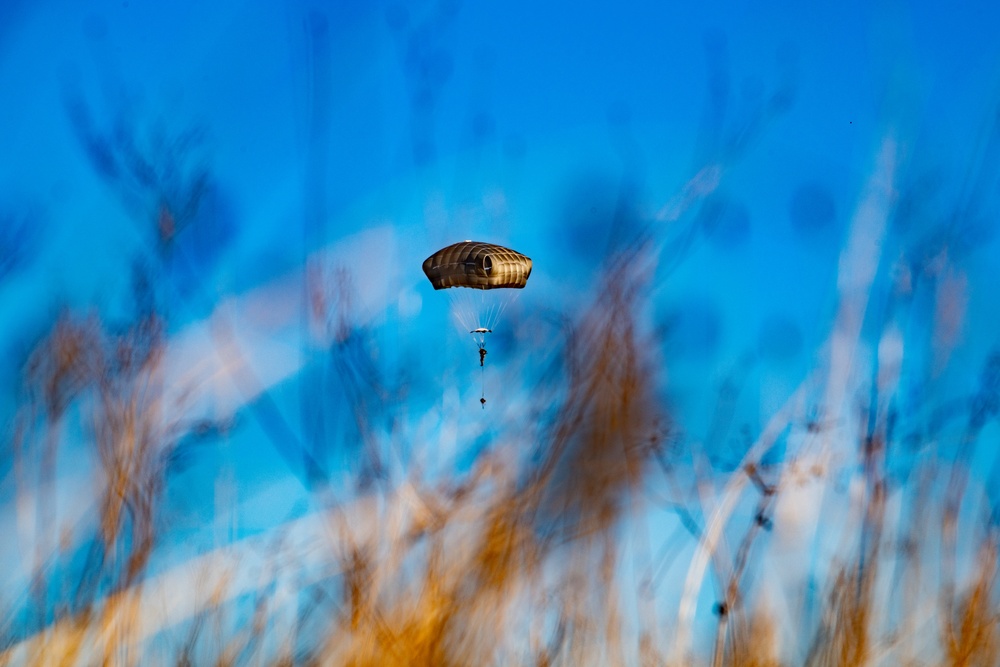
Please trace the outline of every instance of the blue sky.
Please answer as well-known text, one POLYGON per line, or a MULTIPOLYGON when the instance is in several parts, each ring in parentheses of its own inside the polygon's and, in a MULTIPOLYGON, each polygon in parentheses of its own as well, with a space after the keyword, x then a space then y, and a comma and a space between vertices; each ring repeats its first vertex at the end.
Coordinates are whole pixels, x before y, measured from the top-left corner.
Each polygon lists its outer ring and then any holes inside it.
MULTIPOLYGON (((690 439, 703 441, 720 383, 734 373, 745 383, 736 418, 759 431, 813 369, 829 361, 829 335, 845 296, 836 289, 850 230, 866 227, 862 204, 880 177, 887 142, 894 156, 890 190, 920 214, 890 216, 878 245, 875 284, 891 283, 895 262, 951 214, 971 221, 965 244, 949 243, 936 283, 958 306, 945 359, 919 345, 940 332, 942 313, 927 304, 899 333, 907 349, 899 396, 917 411, 974 393, 984 360, 996 344, 1000 317, 993 304, 997 254, 996 112, 1000 91, 999 9, 995 3, 867 2, 629 2, 613 9, 607 3, 337 2, 8 2, 0 3, 0 224, 8 224, 3 251, 16 259, 0 284, 3 356, 15 360, 61 308, 124 317, 134 262, 152 262, 157 203, 100 174, 95 144, 130 145, 155 156, 190 131, 198 140, 175 155, 182 177, 208 174, 206 204, 195 219, 203 235, 189 234, 166 297, 176 371, 232 367, 213 349, 211 322, 228 319, 261 387, 236 391, 222 370, 190 407, 192 418, 234 420, 231 435, 195 453, 168 493, 174 533, 164 563, 309 513, 310 500, 295 472, 268 442, 247 406, 266 392, 297 431, 302 396, 320 386, 326 433, 351 438, 351 420, 322 353, 329 331, 301 331, 302 285, 318 266, 324 297, 336 301, 345 285, 352 295, 351 324, 360 327, 386 381, 409 387, 396 415, 418 441, 437 443, 413 457, 441 473, 467 466, 470 450, 518 423, 552 351, 553 312, 573 318, 603 279, 608 239, 629 229, 625 220, 652 225, 667 240, 686 225, 714 226, 672 263, 666 253, 650 278, 643 322, 656 337, 665 369, 661 393, 690 439), (437 248, 468 237, 508 244, 535 260, 531 281, 498 332, 488 367, 497 388, 482 411, 476 348, 449 322, 448 303, 422 276, 420 262, 437 248), (671 222, 655 217, 705 165, 722 165, 718 186, 671 222)), ((853 362, 859 375, 881 353, 877 311, 889 297, 874 289, 853 362)), ((17 361, 2 366, 4 419, 15 414, 17 361)), ((13 489, 7 467, 0 512, 13 521, 13 489)), ((61 471, 83 486, 71 447, 61 471)), ((335 473, 346 475, 351 455, 330 453, 335 473)), ((708 458, 724 469, 729 451, 707 451, 708 458)))

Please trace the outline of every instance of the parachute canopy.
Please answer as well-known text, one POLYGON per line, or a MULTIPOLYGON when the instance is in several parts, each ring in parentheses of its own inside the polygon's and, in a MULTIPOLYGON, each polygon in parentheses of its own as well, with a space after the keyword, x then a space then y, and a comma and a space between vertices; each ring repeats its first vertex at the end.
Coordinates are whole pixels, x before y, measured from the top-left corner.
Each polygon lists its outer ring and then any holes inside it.
POLYGON ((494 244, 472 241, 464 241, 446 247, 434 253, 423 262, 423 270, 436 290, 458 287, 465 287, 484 290, 503 288, 514 288, 519 289, 525 286, 532 269, 532 260, 524 255, 508 248, 494 244))

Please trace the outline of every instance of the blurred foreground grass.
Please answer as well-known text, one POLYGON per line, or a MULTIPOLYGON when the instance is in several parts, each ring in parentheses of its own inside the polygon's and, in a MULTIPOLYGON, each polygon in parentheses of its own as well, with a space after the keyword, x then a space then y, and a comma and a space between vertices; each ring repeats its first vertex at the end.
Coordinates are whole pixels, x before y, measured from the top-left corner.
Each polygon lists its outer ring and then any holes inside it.
POLYGON ((4 600, 2 665, 494 665, 977 666, 1000 666, 997 470, 983 473, 977 445, 993 446, 992 423, 1000 409, 1000 353, 987 357, 974 394, 907 412, 898 390, 902 352, 945 360, 956 336, 901 336, 940 314, 951 325, 959 280, 947 280, 964 237, 953 221, 897 243, 902 259, 886 272, 879 254, 896 207, 896 146, 886 139, 839 256, 835 315, 813 369, 761 429, 732 423, 738 389, 723 381, 705 441, 687 432, 663 390, 669 369, 660 329, 649 322, 649 292, 706 232, 690 210, 716 191, 728 164, 745 151, 765 120, 788 105, 786 90, 762 106, 754 133, 741 126, 662 210, 635 221, 605 258, 600 282, 585 309, 548 317, 545 344, 524 337, 505 373, 519 374, 531 400, 510 402, 498 428, 465 469, 431 471, 410 454, 438 445, 415 436, 402 391, 391 388, 367 330, 352 319, 350 273, 342 267, 306 266, 301 317, 310 361, 329 362, 344 397, 340 406, 305 399, 303 421, 322 423, 321 410, 346 414, 356 432, 349 480, 338 480, 315 448, 302 443, 241 355, 232 325, 212 319, 209 346, 226 360, 264 437, 308 490, 313 511, 262 536, 240 540, 168 568, 151 566, 172 529, 167 497, 186 437, 211 437, 228 425, 191 421, 186 406, 197 382, 170 360, 170 305, 189 301, 221 232, 184 249, 186 235, 212 217, 200 211, 213 179, 205 168, 184 169, 183 158, 192 137, 166 145, 158 159, 137 160, 139 142, 118 130, 107 140, 80 114, 79 130, 123 200, 148 224, 153 252, 135 267, 135 311, 125 324, 70 312, 61 314, 28 354, 8 436, 18 568, 28 573, 26 589, 4 600), (73 465, 93 466, 95 485, 67 498, 59 471, 73 465), (74 528, 61 521, 68 504, 97 517, 74 528), (719 465, 714 448, 735 440, 739 463, 719 465), (884 314, 870 314, 874 294, 884 314))
MULTIPOLYGON (((858 409, 859 434, 817 425, 795 401, 758 435, 740 465, 726 474, 700 467, 657 391, 663 366, 639 315, 651 249, 642 243, 611 259, 603 290, 584 314, 567 326, 549 372, 534 389, 546 407, 499 437, 465 473, 433 478, 414 465, 401 475, 378 475, 341 499, 321 480, 312 484, 320 511, 285 527, 280 537, 241 541, 166 572, 149 573, 149 562, 167 525, 161 507, 170 478, 170 455, 188 426, 170 408, 162 379, 166 345, 161 318, 148 310, 114 333, 93 317, 61 316, 25 364, 23 401, 11 432, 19 538, 32 575, 27 597, 6 601, 4 664, 351 665, 978 665, 1000 665, 999 607, 996 588, 998 531, 989 510, 963 514, 960 505, 989 501, 971 490, 968 454, 950 459, 927 448, 904 484, 891 482, 886 462, 899 434, 898 418, 876 397, 874 409, 858 409), (820 530, 841 533, 841 547, 823 580, 766 590, 783 572, 768 565, 783 549, 777 509, 786 495, 802 502, 801 488, 823 486, 839 473, 824 452, 846 445, 852 456, 847 513, 817 513, 820 530), (96 531, 75 545, 55 524, 57 463, 67 432, 81 432, 100 470, 96 531), (643 539, 676 546, 691 558, 684 596, 669 600, 655 590, 657 559, 647 554, 638 574, 625 574, 643 539), (682 533, 637 538, 653 506, 644 488, 659 487, 682 533), (792 428, 803 432, 803 446, 780 462, 762 462, 776 434, 792 428), (717 601, 713 611, 691 612, 703 579, 717 601)), ((370 368, 374 362, 345 329, 332 339, 345 368, 370 368)), ((964 444, 977 440, 988 405, 970 401, 964 444)), ((386 457, 385 438, 370 429, 359 457, 386 457)), ((993 360, 983 372, 984 395, 993 390, 993 360)), ((357 389, 355 410, 372 400, 357 389)), ((371 461, 356 468, 368 471, 382 467, 371 461)), ((804 389, 828 386, 810 379, 804 389)))

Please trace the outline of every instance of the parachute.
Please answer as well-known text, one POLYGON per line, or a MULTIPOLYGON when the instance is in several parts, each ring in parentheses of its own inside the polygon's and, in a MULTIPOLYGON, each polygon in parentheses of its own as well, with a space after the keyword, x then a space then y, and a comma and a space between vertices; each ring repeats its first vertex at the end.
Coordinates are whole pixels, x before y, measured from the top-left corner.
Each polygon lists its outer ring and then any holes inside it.
POLYGON ((532 269, 532 260, 524 255, 513 250, 494 244, 470 241, 464 241, 446 247, 434 253, 423 262, 423 270, 436 290, 459 287, 487 290, 502 288, 524 289, 532 269))
MULTIPOLYGON (((532 269, 532 260, 519 252, 495 244, 472 241, 463 241, 438 250, 423 262, 423 271, 436 290, 446 290, 451 301, 452 311, 462 329, 472 335, 480 351, 480 365, 484 366, 486 336, 493 331, 507 307, 526 284, 532 269)), ((485 405, 485 398, 480 401, 485 405)))
POLYGON ((423 271, 436 290, 448 290, 453 312, 463 330, 472 334, 480 349, 484 349, 486 335, 492 332, 504 311, 517 293, 512 291, 524 288, 532 270, 532 260, 519 252, 495 244, 472 241, 464 241, 446 247, 434 253, 423 262, 423 271))

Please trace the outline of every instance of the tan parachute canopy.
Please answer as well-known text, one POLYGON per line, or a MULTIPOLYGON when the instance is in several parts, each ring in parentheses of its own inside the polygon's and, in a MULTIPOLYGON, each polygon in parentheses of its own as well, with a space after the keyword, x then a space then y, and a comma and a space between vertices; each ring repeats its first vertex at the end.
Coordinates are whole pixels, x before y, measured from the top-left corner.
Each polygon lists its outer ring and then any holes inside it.
POLYGON ((498 288, 521 288, 525 286, 532 269, 532 260, 524 255, 508 248, 494 244, 472 241, 464 241, 446 247, 434 253, 423 262, 423 270, 436 290, 454 287, 464 287, 487 290, 498 288))

